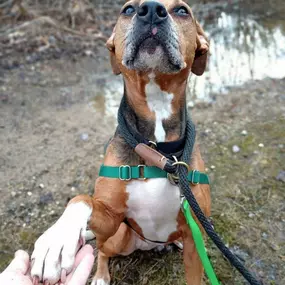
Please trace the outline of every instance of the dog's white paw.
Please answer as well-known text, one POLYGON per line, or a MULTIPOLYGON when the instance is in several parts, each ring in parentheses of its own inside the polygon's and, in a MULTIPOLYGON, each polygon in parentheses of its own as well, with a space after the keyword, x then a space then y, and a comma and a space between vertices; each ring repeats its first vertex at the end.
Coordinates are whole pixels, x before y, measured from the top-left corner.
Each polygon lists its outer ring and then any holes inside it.
POLYGON ((81 244, 85 243, 84 238, 88 220, 91 214, 92 210, 88 205, 82 202, 78 202, 68 206, 63 214, 55 224, 50 228, 36 241, 34 250, 31 258, 32 258, 33 265, 31 271, 31 276, 43 281, 48 280, 51 285, 56 283, 61 277, 63 275, 70 272, 74 263, 76 253, 81 244))
POLYGON ((110 285, 110 282, 106 281, 103 279, 93 279, 92 283, 90 284, 93 285, 110 285))
POLYGON ((90 230, 87 230, 85 233, 85 240, 88 241, 92 240, 96 238, 95 234, 90 230))

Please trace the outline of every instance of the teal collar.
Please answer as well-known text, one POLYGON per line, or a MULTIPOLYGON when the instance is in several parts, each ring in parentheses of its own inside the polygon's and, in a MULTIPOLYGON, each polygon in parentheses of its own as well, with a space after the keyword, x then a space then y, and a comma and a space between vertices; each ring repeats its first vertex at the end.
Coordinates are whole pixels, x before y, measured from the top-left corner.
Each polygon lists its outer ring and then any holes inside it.
MULTIPOLYGON (((109 166, 101 165, 99 173, 99 176, 112 178, 116 178, 124 181, 128 181, 133 179, 137 179, 142 180, 154 178, 168 178, 167 172, 157 167, 153 166, 138 165, 136 166, 123 165, 119 166, 109 166)), ((208 175, 197 170, 192 170, 188 172, 188 181, 194 185, 201 184, 209 184, 209 180, 208 175)))

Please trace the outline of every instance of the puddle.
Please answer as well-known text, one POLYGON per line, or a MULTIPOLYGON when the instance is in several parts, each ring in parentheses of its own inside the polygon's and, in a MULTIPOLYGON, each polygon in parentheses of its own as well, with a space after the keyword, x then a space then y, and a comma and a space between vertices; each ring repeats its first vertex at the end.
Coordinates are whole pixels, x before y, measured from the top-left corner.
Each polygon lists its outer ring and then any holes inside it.
MULTIPOLYGON (((117 113, 119 106, 123 93, 123 80, 121 75, 117 76, 113 75, 108 75, 106 81, 106 76, 100 79, 106 83, 101 85, 96 85, 95 92, 93 100, 89 102, 89 107, 91 107, 95 112, 100 113, 104 116, 110 116, 114 118, 117 118, 117 113)), ((98 78, 94 80, 98 80, 98 78)))
MULTIPOLYGON (((202 77, 198 77, 192 74, 189 83, 189 99, 194 102, 200 101, 214 101, 215 93, 226 93, 229 87, 237 86, 242 84, 249 80, 263 79, 267 77, 278 78, 285 77, 285 21, 273 22, 266 21, 258 22, 252 19, 251 15, 243 16, 236 13, 229 13, 221 12, 220 15, 201 23, 208 35, 211 41, 211 53, 208 64, 207 70, 202 77)), ((121 76, 115 76, 107 75, 106 83, 96 87, 96 95, 94 99, 90 104, 98 111, 102 112, 106 115, 116 116, 120 100, 123 93, 123 86, 121 76)))
POLYGON ((207 71, 201 78, 192 74, 189 84, 191 96, 199 100, 212 100, 214 93, 225 93, 228 87, 241 85, 247 81, 261 79, 268 77, 277 78, 281 78, 285 76, 285 34, 282 30, 282 26, 278 24, 273 25, 268 25, 259 23, 246 17, 240 17, 236 15, 232 15, 222 12, 219 18, 210 23, 202 23, 202 25, 209 36, 211 43, 211 53, 208 64, 207 71))
POLYGON ((123 94, 123 80, 121 76, 116 77, 114 76, 108 76, 108 85, 102 86, 96 91, 95 96, 91 102, 89 102, 89 106, 91 106, 96 112, 100 112, 102 115, 106 115, 111 114, 111 115, 116 117, 119 105, 120 102, 123 94))

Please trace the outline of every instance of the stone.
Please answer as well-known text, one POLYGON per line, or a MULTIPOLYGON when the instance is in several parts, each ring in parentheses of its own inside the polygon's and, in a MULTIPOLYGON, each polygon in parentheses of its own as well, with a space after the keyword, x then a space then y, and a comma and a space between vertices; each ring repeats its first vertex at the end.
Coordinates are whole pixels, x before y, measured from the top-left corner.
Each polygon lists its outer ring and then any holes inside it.
POLYGON ((81 140, 86 141, 89 139, 89 135, 86 133, 82 133, 80 136, 81 140))
POLYGON ((285 171, 283 170, 282 169, 276 177, 277 180, 280 181, 285 182, 285 171))
POLYGON ((237 153, 240 152, 240 147, 236 145, 235 144, 232 148, 233 153, 237 153))
POLYGON ((47 192, 49 193, 45 193, 40 196, 40 204, 46 204, 50 203, 54 200, 53 196, 51 192, 47 192))
POLYGON ((249 213, 248 217, 249 215, 249 218, 253 218, 255 215, 253 213, 249 213))

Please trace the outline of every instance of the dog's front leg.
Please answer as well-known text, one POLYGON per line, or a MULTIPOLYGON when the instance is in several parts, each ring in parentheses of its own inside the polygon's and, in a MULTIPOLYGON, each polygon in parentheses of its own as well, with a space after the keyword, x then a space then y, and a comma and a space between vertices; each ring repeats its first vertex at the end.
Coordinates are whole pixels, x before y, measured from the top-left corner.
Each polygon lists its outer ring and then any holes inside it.
POLYGON ((81 199, 74 203, 71 201, 60 218, 56 222, 55 224, 42 234, 35 244, 35 247, 32 256, 33 265, 31 271, 32 277, 36 280, 35 285, 37 282, 46 280, 51 284, 55 284, 60 278, 65 279, 66 274, 70 272, 74 263, 76 253, 81 245, 85 243, 84 239, 87 223, 92 213, 93 207, 92 198, 89 196, 89 200, 85 199, 81 199))
POLYGON ((183 228, 183 257, 185 270, 187 285, 200 285, 202 284, 203 272, 203 267, 196 249, 192 236, 192 234, 187 224, 183 228))
MULTIPOLYGON (((107 240, 111 235, 117 231, 114 225, 117 219, 111 221, 112 218, 109 211, 104 212, 104 205, 92 197, 85 195, 81 195, 72 199, 62 215, 54 225, 45 232, 42 235, 36 242, 34 251, 32 255, 33 265, 31 270, 31 274, 34 279, 36 285, 39 281, 43 281, 47 280, 51 285, 54 284, 60 280, 64 281, 65 277, 71 270, 74 263, 76 253, 81 245, 85 243, 85 234, 88 221, 92 222, 92 228, 98 230, 98 235, 101 241, 107 240), (99 218, 96 219, 96 214, 99 218)), ((120 223, 118 222, 118 228, 120 223)))

